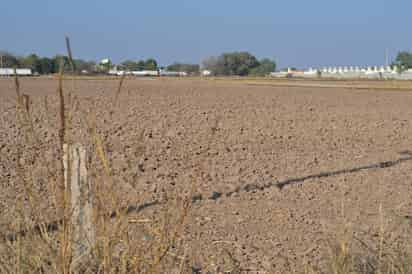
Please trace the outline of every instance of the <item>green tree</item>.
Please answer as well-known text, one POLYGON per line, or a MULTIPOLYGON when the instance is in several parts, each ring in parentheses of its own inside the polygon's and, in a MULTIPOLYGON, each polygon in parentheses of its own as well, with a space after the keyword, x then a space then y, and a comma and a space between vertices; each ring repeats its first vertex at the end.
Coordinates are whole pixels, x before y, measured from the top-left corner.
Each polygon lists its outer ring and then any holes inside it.
POLYGON ((265 76, 272 72, 274 72, 276 69, 276 62, 271 60, 267 58, 265 58, 259 61, 260 65, 250 71, 250 74, 256 76, 265 76))
POLYGON ((17 57, 8 52, 4 51, 0 51, 0 66, 4 67, 5 68, 11 68, 19 66, 19 62, 17 57))
POLYGON ((41 74, 49 74, 54 73, 53 68, 53 63, 52 59, 45 57, 44 57, 39 60, 40 66, 40 70, 38 72, 41 74))
POLYGON ((259 63, 255 56, 254 56, 247 52, 235 52, 233 53, 229 53, 223 54, 223 61, 225 69, 224 70, 226 75, 233 75, 244 76, 248 75, 250 70, 260 65, 259 64, 259 63))
POLYGON ((40 73, 42 68, 41 67, 40 59, 36 54, 32 54, 25 57, 21 57, 20 60, 20 67, 29 68, 34 72, 36 72, 40 73))
POLYGON ((60 70, 60 65, 62 61, 64 65, 63 70, 66 72, 70 72, 71 70, 71 68, 69 64, 69 60, 67 56, 61 55, 57 55, 52 58, 52 73, 58 73, 60 70))
POLYGON ((399 52, 393 65, 398 66, 398 69, 399 67, 401 71, 403 70, 412 68, 412 52, 402 51, 400 52, 399 52))
POLYGON ((138 62, 136 62, 131 60, 127 60, 121 63, 121 68, 128 71, 136 71, 140 70, 139 67, 139 66, 138 62))
POLYGON ((75 68, 76 73, 82 73, 83 71, 92 72, 95 70, 96 64, 94 61, 87 61, 80 59, 77 59, 73 60, 75 68))
POLYGON ((169 71, 185 72, 189 74, 194 75, 199 73, 200 67, 198 64, 187 64, 179 63, 175 63, 173 64, 168 66, 167 69, 169 71))
POLYGON ((141 71, 145 70, 145 61, 143 60, 139 60, 137 63, 137 71, 141 71))
POLYGON ((247 52, 232 52, 230 53, 225 53, 217 57, 213 57, 209 58, 203 62, 203 66, 205 69, 210 70, 216 75, 234 75, 243 76, 248 75, 252 70, 260 65, 260 64, 256 57, 251 54, 247 52))
POLYGON ((149 70, 153 71, 158 69, 158 65, 156 60, 151 58, 145 61, 145 68, 143 69, 148 70, 149 70))

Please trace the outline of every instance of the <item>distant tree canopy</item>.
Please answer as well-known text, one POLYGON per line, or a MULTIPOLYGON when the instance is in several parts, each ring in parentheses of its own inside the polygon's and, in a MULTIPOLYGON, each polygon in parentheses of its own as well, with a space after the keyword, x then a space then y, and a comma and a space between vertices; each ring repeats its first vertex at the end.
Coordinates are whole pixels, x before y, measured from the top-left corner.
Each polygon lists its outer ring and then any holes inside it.
MULTIPOLYGON (((47 57, 40 57, 36 54, 32 54, 25 56, 15 56, 9 53, 4 51, 0 51, 0 60, 2 60, 2 66, 11 68, 15 67, 20 68, 30 68, 33 72, 41 74, 47 74, 58 73, 60 64, 62 59, 64 62, 64 70, 67 72, 71 72, 71 67, 69 63, 68 57, 63 55, 57 55, 51 58, 47 57)), ((81 73, 82 71, 95 72, 96 70, 96 63, 93 61, 87 61, 80 59, 73 59, 74 71, 76 73, 81 73)))
POLYGON ((151 58, 145 61, 145 70, 151 70, 153 71, 158 69, 158 65, 156 60, 151 58))
POLYGON ((185 72, 192 75, 197 74, 199 73, 200 67, 198 64, 191 64, 177 63, 173 63, 173 64, 168 66, 167 69, 169 71, 185 72))
POLYGON ((252 75, 261 76, 269 75, 268 74, 275 71, 276 69, 276 62, 266 58, 263 59, 259 61, 260 65, 254 68, 250 71, 251 76, 252 75))
MULTIPOLYGON (((0 51, 0 66, 7 68, 30 68, 34 73, 43 74, 49 74, 58 73, 60 65, 63 59, 65 73, 71 73, 72 70, 70 62, 68 57, 64 55, 57 55, 53 57, 40 57, 36 54, 32 54, 25 56, 16 56, 6 51, 0 51)), ((86 71, 89 73, 105 73, 114 66, 111 62, 101 64, 97 64, 93 61, 88 61, 81 59, 73 59, 74 72, 79 74, 86 71)), ((130 60, 126 60, 118 65, 119 69, 124 70, 133 71, 154 70, 158 70, 158 64, 156 60, 150 57, 149 59, 136 61, 130 60)))
POLYGON ((32 54, 25 57, 20 57, 19 60, 19 65, 23 67, 32 69, 32 71, 35 71, 40 73, 41 67, 40 59, 36 54, 32 54))
POLYGON ((395 60, 394 65, 400 66, 401 69, 408 69, 412 68, 412 52, 402 51, 400 52, 399 52, 395 60))
POLYGON ((54 62, 52 59, 45 57, 41 58, 40 57, 39 64, 40 62, 40 67, 38 68, 41 70, 37 72, 40 74, 49 74, 54 73, 54 62))
POLYGON ((17 57, 16 57, 9 53, 5 51, 0 51, 0 65, 2 65, 4 67, 15 67, 19 65, 19 61, 18 61, 17 57))
POLYGON ((158 69, 158 65, 156 60, 152 58, 149 58, 151 59, 135 61, 131 60, 126 60, 121 63, 118 67, 119 69, 129 71, 135 71, 152 70, 156 70, 158 69))
MULTIPOLYGON (((263 76, 276 70, 276 62, 267 58, 259 60, 253 55, 248 52, 228 52, 216 57, 210 57, 203 61, 203 68, 209 70, 215 75, 233 76, 231 75, 245 76, 250 75, 263 76)), ((31 54, 26 56, 16 56, 5 51, 0 51, 1 65, 4 67, 30 68, 34 73, 43 74, 49 74, 58 73, 60 65, 63 59, 65 73, 71 73, 72 67, 67 56, 63 55, 57 55, 53 57, 41 57, 35 54, 31 54)), ((103 64, 92 61, 87 61, 80 59, 74 59, 73 62, 74 73, 82 73, 86 71, 89 73, 106 73, 114 66, 110 61, 103 64)), ((145 60, 126 60, 117 66, 120 70, 132 71, 159 70, 158 62, 152 58, 145 60)), ((172 71, 185 72, 192 75, 198 74, 200 70, 200 66, 196 64, 189 64, 176 62, 168 66, 167 70, 172 71)), ((412 68, 412 61, 411 54, 403 52, 399 54, 397 61, 412 68)))
POLYGON ((96 62, 92 61, 87 61, 80 59, 74 59, 73 61, 74 63, 75 71, 80 72, 86 71, 89 72, 95 72, 96 70, 96 62))
POLYGON ((213 74, 218 75, 223 75, 228 76, 235 75, 239 76, 256 75, 265 75, 272 72, 276 69, 276 63, 271 60, 266 58, 259 61, 256 57, 251 54, 247 52, 234 52, 230 53, 225 53, 217 57, 211 57, 203 61, 203 68, 212 71, 213 74))
POLYGON ((137 71, 142 70, 144 69, 140 68, 138 62, 136 62, 131 60, 127 60, 123 62, 118 67, 122 70, 133 71, 137 71))

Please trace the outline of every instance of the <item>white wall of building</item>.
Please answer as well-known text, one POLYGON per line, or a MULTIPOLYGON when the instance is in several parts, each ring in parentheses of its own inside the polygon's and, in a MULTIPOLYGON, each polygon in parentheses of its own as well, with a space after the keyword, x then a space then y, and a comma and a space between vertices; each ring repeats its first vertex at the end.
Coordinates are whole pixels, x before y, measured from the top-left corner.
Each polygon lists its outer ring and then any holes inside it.
MULTIPOLYGON (((0 68, 0 76, 12 76, 15 74, 15 70, 12 68, 0 68)), ((17 75, 22 76, 31 76, 32 74, 32 70, 27 68, 22 68, 20 69, 16 69, 16 71, 17 75)))

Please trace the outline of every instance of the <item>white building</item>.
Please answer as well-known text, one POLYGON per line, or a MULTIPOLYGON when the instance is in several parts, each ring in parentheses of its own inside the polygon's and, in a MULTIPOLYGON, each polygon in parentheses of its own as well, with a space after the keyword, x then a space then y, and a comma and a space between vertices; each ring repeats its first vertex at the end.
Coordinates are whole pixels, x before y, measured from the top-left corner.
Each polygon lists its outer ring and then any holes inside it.
MULTIPOLYGON (((14 76, 15 74, 15 69, 11 68, 0 68, 0 76, 14 76)), ((16 72, 18 76, 32 76, 33 74, 31 69, 26 68, 22 68, 20 69, 16 69, 16 72)))
POLYGON ((412 80, 412 69, 404 71, 399 71, 396 66, 378 66, 366 66, 362 67, 356 66, 345 66, 325 67, 318 69, 314 68, 310 68, 305 71, 291 71, 275 72, 270 74, 271 77, 278 78, 287 78, 291 77, 302 78, 316 78, 321 77, 325 78, 348 79, 391 79, 408 80, 412 80))
POLYGON ((157 71, 153 71, 146 70, 142 71, 131 71, 131 74, 135 76, 159 76, 159 72, 157 71))
POLYGON ((184 77, 188 75, 186 72, 176 71, 160 71, 159 75, 161 76, 178 77, 184 77))
POLYGON ((102 65, 110 64, 111 63, 110 59, 106 58, 104 60, 103 58, 100 62, 101 66, 102 65))
POLYGON ((209 70, 202 70, 201 73, 202 76, 211 76, 212 74, 213 73, 209 70))

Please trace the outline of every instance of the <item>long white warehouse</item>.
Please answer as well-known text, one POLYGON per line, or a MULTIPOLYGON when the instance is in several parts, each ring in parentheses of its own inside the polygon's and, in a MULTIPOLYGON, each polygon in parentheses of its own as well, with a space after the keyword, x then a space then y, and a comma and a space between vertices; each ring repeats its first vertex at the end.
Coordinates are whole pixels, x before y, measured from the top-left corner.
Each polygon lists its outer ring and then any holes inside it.
MULTIPOLYGON (((0 68, 0 76, 12 76, 15 74, 15 70, 12 68, 0 68)), ((23 69, 16 69, 16 72, 18 76, 32 76, 32 72, 31 69, 25 68, 21 68, 23 69)))

